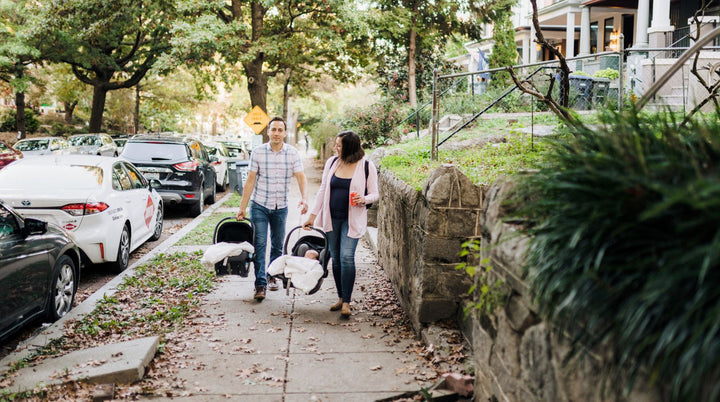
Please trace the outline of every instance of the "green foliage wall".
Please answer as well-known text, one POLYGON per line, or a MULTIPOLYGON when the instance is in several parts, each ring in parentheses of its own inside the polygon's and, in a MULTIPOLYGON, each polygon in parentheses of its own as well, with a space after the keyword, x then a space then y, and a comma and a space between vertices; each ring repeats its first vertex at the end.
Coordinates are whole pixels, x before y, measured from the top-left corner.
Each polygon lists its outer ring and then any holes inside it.
POLYGON ((598 125, 574 127, 567 137, 555 142, 548 164, 524 181, 518 192, 519 216, 530 217, 533 223, 529 230, 533 237, 529 251, 527 268, 531 285, 542 313, 562 331, 571 335, 574 350, 600 347, 609 351, 615 383, 627 378, 626 389, 631 389, 636 374, 650 374, 651 380, 668 390, 671 401, 715 401, 720 397, 720 177, 720 124, 716 114, 684 126, 674 121, 672 116, 641 116, 633 110, 622 114, 611 112, 603 117, 598 125))

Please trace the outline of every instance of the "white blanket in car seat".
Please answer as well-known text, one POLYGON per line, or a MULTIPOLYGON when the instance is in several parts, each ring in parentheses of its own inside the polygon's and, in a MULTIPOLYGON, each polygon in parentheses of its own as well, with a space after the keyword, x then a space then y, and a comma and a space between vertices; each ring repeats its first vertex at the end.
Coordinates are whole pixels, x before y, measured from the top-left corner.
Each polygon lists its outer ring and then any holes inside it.
POLYGON ((216 263, 224 260, 229 257, 237 256, 241 254, 245 251, 249 253, 254 253, 254 247, 248 242, 235 243, 225 242, 221 242, 212 245, 206 249, 200 262, 208 269, 213 269, 216 263))
POLYGON ((307 258, 298 256, 284 255, 275 259, 268 267, 267 271, 268 275, 277 275, 284 274, 291 282, 294 287, 299 289, 308 294, 317 284, 319 280, 324 274, 323 268, 317 260, 307 258))

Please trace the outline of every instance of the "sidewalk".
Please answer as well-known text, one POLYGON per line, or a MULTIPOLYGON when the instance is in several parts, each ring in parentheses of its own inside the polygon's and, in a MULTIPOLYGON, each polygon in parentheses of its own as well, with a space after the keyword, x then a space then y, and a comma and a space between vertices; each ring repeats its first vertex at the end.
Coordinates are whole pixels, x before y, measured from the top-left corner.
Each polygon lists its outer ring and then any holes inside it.
MULTIPOLYGON (((182 353, 170 359, 174 367, 167 368, 173 377, 174 389, 165 391, 165 397, 139 395, 140 399, 167 400, 312 401, 371 401, 396 397, 404 393, 432 387, 438 380, 436 368, 416 351, 422 349, 407 326, 402 325, 402 314, 389 282, 375 261, 372 231, 361 241, 356 254, 357 276, 352 304, 353 314, 349 319, 343 319, 338 312, 330 312, 328 307, 337 300, 332 273, 325 279, 321 290, 310 296, 294 289, 269 292, 261 304, 253 300, 253 274, 246 278, 230 275, 217 278, 216 288, 203 299, 199 312, 174 333, 173 338, 182 340, 182 353)), ((322 165, 307 158, 304 162, 309 183, 308 195, 312 204, 319 185, 322 165)), ((302 222, 297 207, 300 197, 297 185, 293 180, 287 225, 288 231, 302 222)), ((168 246, 164 253, 204 249, 207 245, 192 246, 168 246)), ((224 205, 214 210, 234 216, 238 207, 224 205)))

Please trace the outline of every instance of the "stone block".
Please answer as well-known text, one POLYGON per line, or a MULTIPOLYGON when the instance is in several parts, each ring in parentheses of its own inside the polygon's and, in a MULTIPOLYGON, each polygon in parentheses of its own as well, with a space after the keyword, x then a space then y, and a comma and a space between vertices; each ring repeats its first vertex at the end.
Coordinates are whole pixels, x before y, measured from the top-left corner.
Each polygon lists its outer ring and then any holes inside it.
POLYGON ((524 385, 532 395, 536 396, 537 400, 542 401, 559 401, 558 386, 556 380, 555 365, 552 358, 552 351, 550 341, 550 335, 545 324, 544 323, 528 328, 523 335, 519 350, 521 369, 521 379, 524 385))
POLYGON ((418 320, 422 323, 430 323, 454 317, 456 315, 458 308, 458 303, 443 298, 439 299, 423 297, 420 302, 418 310, 418 320))
POLYGON ((506 314, 511 328, 521 334, 525 332, 529 327, 538 323, 539 319, 526 304, 522 297, 518 294, 514 294, 509 298, 505 308, 506 314))
POLYGON ((482 203, 482 189, 472 183, 470 179, 461 172, 453 165, 445 164, 433 171, 428 178, 424 187, 425 196, 431 206, 436 207, 480 208, 482 203))
POLYGON ((473 237, 479 235, 479 222, 478 220, 480 209, 446 209, 447 224, 446 235, 449 237, 473 237))
POLYGON ((465 241, 461 238, 452 238, 438 237, 428 233, 425 239, 424 251, 423 256, 426 262, 458 263, 460 260, 459 254, 462 248, 462 243, 465 241))

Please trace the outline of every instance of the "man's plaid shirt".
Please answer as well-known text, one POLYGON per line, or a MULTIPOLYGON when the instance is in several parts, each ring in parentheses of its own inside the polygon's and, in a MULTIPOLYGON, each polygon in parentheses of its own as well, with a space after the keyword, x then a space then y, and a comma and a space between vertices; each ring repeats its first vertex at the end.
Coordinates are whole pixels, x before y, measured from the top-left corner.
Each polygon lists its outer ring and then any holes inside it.
POLYGON ((292 177, 295 173, 303 171, 302 161, 298 151, 293 147, 287 144, 283 144, 283 148, 278 152, 273 152, 269 143, 265 143, 255 148, 252 152, 249 165, 249 170, 257 173, 256 182, 251 200, 269 209, 279 209, 287 207, 289 191, 292 177))

